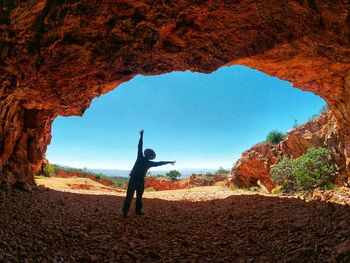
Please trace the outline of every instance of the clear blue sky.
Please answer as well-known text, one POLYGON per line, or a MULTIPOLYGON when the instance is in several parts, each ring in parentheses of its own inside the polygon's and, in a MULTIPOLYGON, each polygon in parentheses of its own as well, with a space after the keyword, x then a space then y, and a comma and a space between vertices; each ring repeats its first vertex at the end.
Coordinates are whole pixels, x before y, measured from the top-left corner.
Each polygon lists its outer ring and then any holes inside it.
POLYGON ((186 72, 177 72, 156 76, 138 76, 128 82, 121 85, 111 92, 95 99, 82 117, 58 117, 54 122, 52 130, 52 140, 46 155, 51 163, 83 168, 124 169, 131 169, 135 160, 139 136, 138 132, 142 127, 145 131, 144 140, 144 148, 153 148, 157 154, 156 160, 177 160, 176 166, 165 166, 160 169, 203 168, 217 168, 221 166, 229 169, 242 152, 258 142, 264 140, 268 132, 275 129, 285 132, 293 126, 293 122, 296 118, 299 124, 304 122, 312 115, 318 112, 325 103, 320 97, 292 87, 290 83, 269 76, 261 72, 242 66, 222 67, 211 74, 205 74, 186 72))

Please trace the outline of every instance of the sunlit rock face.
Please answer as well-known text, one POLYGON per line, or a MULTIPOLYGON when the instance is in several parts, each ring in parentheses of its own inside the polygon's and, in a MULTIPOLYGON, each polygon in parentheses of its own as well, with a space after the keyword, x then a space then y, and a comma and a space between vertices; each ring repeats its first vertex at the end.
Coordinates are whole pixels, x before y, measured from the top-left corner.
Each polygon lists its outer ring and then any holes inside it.
POLYGON ((195 0, 178 1, 158 0, 41 0, 0 1, 0 180, 5 182, 34 185, 33 176, 50 140, 50 129, 53 119, 58 115, 81 115, 89 105, 92 99, 115 88, 121 83, 129 80, 137 74, 152 75, 179 70, 187 70, 209 73, 224 65, 242 64, 292 82, 295 87, 317 93, 326 100, 335 115, 344 138, 346 157, 350 151, 350 93, 350 22, 348 1, 260 0, 213 1, 195 0))
POLYGON ((291 158, 296 158, 306 153, 308 148, 313 147, 324 147, 330 150, 332 156, 337 169, 336 182, 339 185, 343 185, 348 186, 350 182, 347 177, 346 160, 344 153, 344 140, 342 136, 339 132, 339 128, 335 119, 331 112, 327 112, 319 117, 304 124, 288 132, 285 139, 278 144, 274 145, 264 143, 256 145, 244 152, 239 160, 235 164, 228 179, 228 184, 240 187, 246 187, 257 186, 259 180, 270 192, 273 188, 274 184, 271 180, 271 176, 270 172, 271 166, 277 163, 285 156, 291 158))
POLYGON ((189 182, 188 180, 184 180, 176 181, 174 182, 168 179, 162 178, 155 178, 151 176, 147 176, 145 180, 145 189, 149 189, 145 191, 147 191, 151 190, 152 191, 157 190, 155 191, 168 190, 173 190, 184 189, 189 187, 189 182))

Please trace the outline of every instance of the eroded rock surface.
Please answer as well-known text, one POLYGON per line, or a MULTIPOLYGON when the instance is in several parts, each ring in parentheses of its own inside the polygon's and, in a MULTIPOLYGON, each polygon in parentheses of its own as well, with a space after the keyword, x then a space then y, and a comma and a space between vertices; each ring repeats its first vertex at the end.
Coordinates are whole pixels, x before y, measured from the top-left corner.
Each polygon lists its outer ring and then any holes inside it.
POLYGON ((303 125, 288 132, 285 139, 276 145, 266 144, 258 144, 243 153, 241 157, 235 164, 228 179, 228 183, 241 187, 257 186, 259 180, 270 192, 274 186, 270 178, 270 168, 285 156, 292 158, 296 158, 306 153, 307 149, 311 147, 325 147, 330 150, 336 165, 338 174, 336 182, 341 185, 348 185, 350 182, 347 176, 346 163, 346 159, 344 155, 344 140, 339 132, 339 128, 334 116, 331 112, 327 112, 319 117, 308 122, 303 125))
POLYGON ((144 199, 144 210, 147 215, 143 217, 135 217, 133 205, 127 219, 122 218, 121 214, 124 198, 110 195, 84 195, 47 190, 28 193, 15 191, 0 202, 0 211, 7 211, 0 214, 0 262, 7 262, 172 262, 348 262, 350 251, 349 243, 350 221, 350 210, 347 206, 317 201, 307 202, 294 198, 265 197, 260 195, 251 195, 231 196, 227 198, 198 202, 152 199, 144 199))
POLYGON ((190 187, 189 182, 188 180, 182 180, 176 181, 174 182, 168 179, 164 178, 156 178, 151 176, 147 176, 145 179, 145 189, 150 188, 154 188, 152 189, 157 191, 164 190, 171 190, 184 189, 190 187))
POLYGON ((34 185, 33 176, 50 140, 50 129, 53 119, 58 115, 81 115, 90 104, 92 99, 115 88, 121 83, 129 80, 138 74, 151 75, 187 70, 209 73, 224 65, 242 64, 292 82, 295 87, 314 92, 326 100, 337 119, 344 141, 345 156, 348 162, 350 155, 350 21, 348 1, 315 1, 297 0, 293 1, 275 0, 210 1, 194 0, 189 1, 135 0, 26 0, 22 1, 0 1, 0 181, 5 182, 34 185))

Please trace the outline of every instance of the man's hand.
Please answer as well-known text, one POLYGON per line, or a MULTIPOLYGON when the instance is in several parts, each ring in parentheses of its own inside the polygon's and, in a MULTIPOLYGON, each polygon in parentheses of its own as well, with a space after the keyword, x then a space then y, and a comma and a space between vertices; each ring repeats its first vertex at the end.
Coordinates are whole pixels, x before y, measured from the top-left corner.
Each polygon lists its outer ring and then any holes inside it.
POLYGON ((144 130, 142 128, 139 133, 140 133, 141 136, 143 136, 144 130))

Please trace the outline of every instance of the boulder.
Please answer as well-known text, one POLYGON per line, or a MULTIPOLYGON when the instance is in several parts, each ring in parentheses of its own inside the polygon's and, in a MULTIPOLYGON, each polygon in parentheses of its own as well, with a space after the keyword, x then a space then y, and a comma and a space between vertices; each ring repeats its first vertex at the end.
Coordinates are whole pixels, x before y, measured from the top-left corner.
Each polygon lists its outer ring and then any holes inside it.
POLYGON ((350 182, 348 177, 348 173, 346 169, 346 158, 344 154, 344 148, 343 139, 340 133, 336 120, 331 111, 330 111, 300 126, 289 131, 280 143, 275 145, 263 143, 256 145, 244 152, 240 158, 234 165, 228 178, 228 184, 238 187, 247 187, 256 186, 259 180, 270 192, 273 188, 274 184, 271 180, 270 168, 285 156, 292 158, 296 158, 306 153, 307 149, 311 147, 324 147, 330 150, 337 169, 337 174, 336 183, 340 185, 348 185, 350 182))

